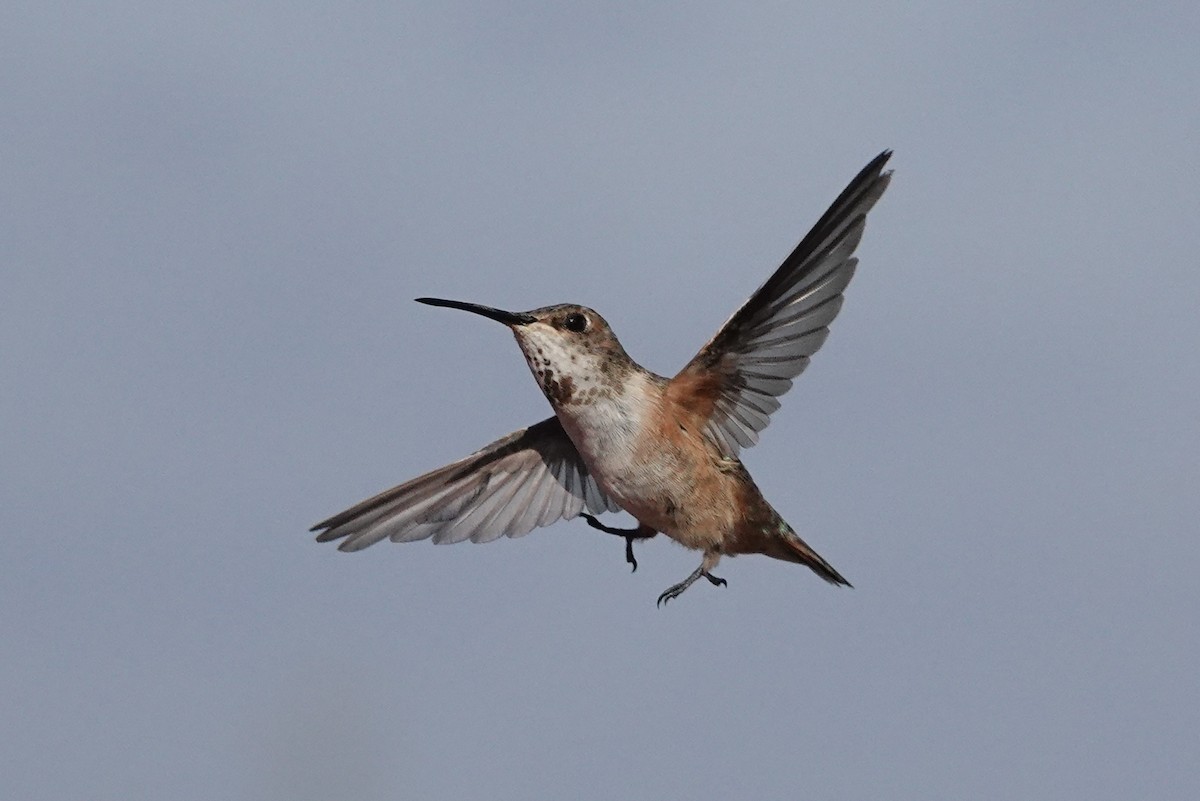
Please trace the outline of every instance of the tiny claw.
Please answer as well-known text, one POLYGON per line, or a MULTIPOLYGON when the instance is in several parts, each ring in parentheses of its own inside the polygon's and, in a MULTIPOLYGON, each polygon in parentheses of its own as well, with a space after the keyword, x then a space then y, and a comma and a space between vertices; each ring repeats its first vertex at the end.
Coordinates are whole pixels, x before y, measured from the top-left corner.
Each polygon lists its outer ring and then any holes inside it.
POLYGON ((715 576, 704 569, 702 565, 681 582, 670 587, 659 596, 656 606, 660 607, 670 600, 680 595, 698 579, 704 577, 715 586, 727 586, 726 580, 715 576))
POLYGON ((602 523, 594 516, 582 510, 578 516, 586 521, 590 527, 608 533, 620 536, 626 539, 626 549, 625 554, 627 563, 632 565, 632 572, 636 572, 638 565, 637 561, 633 554, 633 540, 638 539, 647 539, 656 535, 656 531, 643 525, 633 529, 611 527, 602 523))
POLYGON ((656 607, 662 607, 671 600, 679 596, 687 587, 683 585, 674 585, 662 593, 659 597, 656 603, 656 607))

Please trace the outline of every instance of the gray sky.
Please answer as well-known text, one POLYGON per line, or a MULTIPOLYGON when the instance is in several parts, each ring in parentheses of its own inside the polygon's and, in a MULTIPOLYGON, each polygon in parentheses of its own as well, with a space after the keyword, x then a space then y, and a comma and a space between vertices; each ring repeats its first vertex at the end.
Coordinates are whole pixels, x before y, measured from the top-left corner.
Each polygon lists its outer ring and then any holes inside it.
POLYGON ((856 6, 567 4, 194 4, 16 3, 0 10, 0 265, 0 524, 0 774, 5 798, 838 799, 1193 799, 1200 791, 1199 625, 1200 409, 1198 6, 1194 3, 856 6), (572 300, 601 310, 635 358, 659 373, 674 372, 771 271, 860 167, 891 146, 896 179, 869 222, 860 268, 830 339, 745 460, 771 503, 857 588, 837 591, 799 567, 754 556, 722 562, 727 589, 698 585, 663 611, 653 600, 698 560, 662 537, 639 548, 641 570, 630 576, 618 541, 571 522, 491 545, 384 544, 352 556, 315 544, 305 530, 318 519, 545 416, 548 408, 506 331, 487 321, 410 302, 426 294, 522 309, 572 300))

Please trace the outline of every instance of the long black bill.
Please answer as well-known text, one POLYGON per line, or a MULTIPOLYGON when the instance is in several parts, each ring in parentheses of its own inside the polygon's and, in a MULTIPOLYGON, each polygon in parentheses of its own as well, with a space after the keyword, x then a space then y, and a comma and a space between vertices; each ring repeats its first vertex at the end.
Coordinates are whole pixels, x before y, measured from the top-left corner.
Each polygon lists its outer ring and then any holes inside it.
POLYGON ((451 300, 434 298, 416 298, 416 302, 434 306, 458 309, 478 314, 508 325, 525 325, 535 321, 536 317, 525 313, 515 313, 477 304, 451 300))

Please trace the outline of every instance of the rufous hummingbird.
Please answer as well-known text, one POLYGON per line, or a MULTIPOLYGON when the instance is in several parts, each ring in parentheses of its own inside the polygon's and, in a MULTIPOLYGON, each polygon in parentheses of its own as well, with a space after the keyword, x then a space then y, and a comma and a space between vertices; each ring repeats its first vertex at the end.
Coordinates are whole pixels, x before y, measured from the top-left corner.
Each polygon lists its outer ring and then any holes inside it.
POLYGON ((376 495, 314 526, 320 542, 343 540, 338 549, 354 552, 380 541, 482 542, 523 535, 535 528, 581 515, 593 528, 626 537, 626 558, 637 570, 631 543, 661 533, 704 556, 692 574, 659 595, 659 605, 676 597, 701 577, 718 586, 727 583, 712 573, 722 556, 756 553, 805 565, 831 584, 850 584, 800 537, 763 497, 739 457, 740 448, 753 446, 795 378, 826 339, 858 260, 853 254, 863 234, 866 216, 889 184, 891 173, 882 171, 892 152, 886 150, 869 163, 851 182, 777 270, 678 374, 667 380, 632 361, 604 319, 591 308, 567 303, 517 313, 453 300, 418 298, 418 302, 473 312, 509 326, 555 415, 504 437, 465 458, 376 495), (602 524, 593 515, 622 509, 639 521, 637 529, 617 529, 602 524))

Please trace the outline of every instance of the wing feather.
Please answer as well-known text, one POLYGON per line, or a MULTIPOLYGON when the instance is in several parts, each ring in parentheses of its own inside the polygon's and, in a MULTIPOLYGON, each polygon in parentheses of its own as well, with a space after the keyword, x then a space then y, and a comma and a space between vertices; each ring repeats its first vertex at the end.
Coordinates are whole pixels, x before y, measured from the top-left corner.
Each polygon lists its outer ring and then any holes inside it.
POLYGON ((398 543, 430 538, 436 543, 487 542, 503 536, 516 537, 561 519, 575 517, 585 508, 596 514, 620 509, 598 486, 556 417, 551 418, 497 440, 474 454, 374 496, 312 527, 321 543, 342 539, 339 549, 349 551, 359 550, 387 538, 398 543))
POLYGON ((853 254, 862 238, 867 214, 887 187, 892 173, 882 171, 892 152, 886 150, 862 169, 778 269, 738 310, 673 380, 693 387, 701 376, 715 376, 716 381, 699 383, 716 391, 706 427, 708 435, 725 455, 735 457, 741 448, 756 444, 759 434, 769 423, 769 415, 779 408, 778 398, 787 392, 828 336, 828 328, 842 307, 843 293, 859 263, 853 254))

